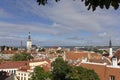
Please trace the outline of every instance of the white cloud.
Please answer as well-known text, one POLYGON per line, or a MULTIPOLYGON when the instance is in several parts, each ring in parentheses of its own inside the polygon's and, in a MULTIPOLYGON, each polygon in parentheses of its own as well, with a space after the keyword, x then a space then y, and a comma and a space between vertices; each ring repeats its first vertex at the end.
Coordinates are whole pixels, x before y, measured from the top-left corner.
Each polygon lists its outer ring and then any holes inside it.
MULTIPOLYGON (((88 43, 91 44, 97 44, 95 43, 104 44, 106 41, 106 37, 110 36, 114 38, 118 38, 117 41, 120 40, 118 37, 120 29, 118 25, 120 25, 119 21, 120 19, 119 14, 111 9, 109 11, 107 10, 102 10, 98 9, 94 12, 90 11, 87 11, 87 9, 84 5, 80 0, 72 1, 74 0, 61 0, 61 1, 57 3, 53 2, 48 3, 46 6, 39 6, 36 1, 32 0, 28 1, 26 0, 22 0, 20 3, 19 0, 16 0, 16 5, 17 3, 16 9, 19 9, 24 12, 16 18, 22 17, 24 14, 29 14, 37 16, 37 19, 40 20, 43 18, 50 20, 51 22, 46 23, 38 22, 33 22, 35 21, 29 22, 18 23, 12 22, 14 23, 6 22, 0 22, 0 28, 2 28, 0 31, 0 35, 8 34, 14 38, 16 36, 20 36, 18 35, 22 33, 25 34, 30 31, 30 32, 38 34, 44 35, 44 37, 38 39, 43 39, 39 41, 47 44, 48 42, 51 44, 57 44, 76 45, 80 44, 87 45, 88 43), (51 38, 45 36, 48 35, 55 39, 53 39, 50 41, 51 38), (102 40, 100 40, 100 37, 102 37, 102 40), (83 35, 86 34, 87 34, 87 36, 83 35), (74 37, 74 40, 70 40, 73 39, 74 37), (84 37, 84 41, 83 39, 84 37)), ((0 9, 0 16, 3 14, 5 14, 5 11, 0 9)))

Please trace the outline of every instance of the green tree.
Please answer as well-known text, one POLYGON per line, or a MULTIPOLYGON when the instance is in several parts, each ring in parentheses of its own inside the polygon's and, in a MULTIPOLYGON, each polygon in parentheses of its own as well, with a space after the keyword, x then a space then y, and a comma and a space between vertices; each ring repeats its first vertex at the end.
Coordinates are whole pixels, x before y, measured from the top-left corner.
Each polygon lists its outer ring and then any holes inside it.
POLYGON ((5 46, 1 46, 1 51, 4 51, 4 48, 7 46, 3 45, 5 46))
POLYGON ((15 46, 14 51, 17 51, 19 49, 16 47, 15 46))
POLYGON ((78 75, 72 77, 77 77, 77 80, 100 80, 98 75, 96 75, 98 74, 94 72, 94 70, 87 69, 79 66, 80 67, 74 67, 74 73, 78 75))
POLYGON ((68 80, 67 75, 67 74, 71 72, 72 67, 68 65, 68 63, 61 58, 57 58, 52 64, 53 68, 52 73, 53 80, 68 80))
POLYGON ((29 54, 23 53, 19 54, 15 54, 12 58, 13 61, 24 61, 29 60, 34 58, 29 54))
POLYGON ((31 77, 30 80, 48 80, 46 79, 55 80, 100 80, 98 76, 94 71, 94 70, 87 69, 79 66, 80 67, 73 67, 68 64, 69 63, 65 61, 61 58, 57 58, 52 64, 53 69, 52 72, 45 72, 44 69, 38 66, 33 69, 35 70, 31 73, 31 77))
POLYGON ((15 54, 12 56, 12 60, 15 61, 20 61, 20 54, 15 54))
POLYGON ((102 50, 100 50, 96 48, 93 49, 94 52, 102 54, 104 51, 102 50))
MULTIPOLYGON (((84 2, 85 6, 87 6, 89 11, 91 8, 94 12, 98 6, 99 7, 102 9, 104 8, 109 9, 111 5, 115 10, 119 8, 120 0, 82 0, 80 1, 84 2)), ((36 1, 40 4, 39 5, 41 4, 43 5, 47 4, 47 1, 49 0, 38 0, 36 1)), ((61 0, 55 0, 57 2, 61 0)), ((74 1, 76 0, 72 0, 74 1)))
POLYGON ((39 48, 38 52, 45 52, 46 51, 45 48, 39 48))
POLYGON ((48 80, 46 79, 50 78, 50 73, 43 71, 45 70, 41 67, 37 66, 34 68, 34 72, 30 74, 32 75, 30 79, 28 80, 48 80))
POLYGON ((61 54, 65 51, 60 50, 57 50, 56 53, 61 54))
POLYGON ((87 69, 79 66, 80 67, 72 67, 65 61, 61 58, 59 58, 55 60, 52 65, 53 66, 53 70, 52 73, 53 79, 51 80, 100 80, 98 75, 94 72, 94 70, 87 69))

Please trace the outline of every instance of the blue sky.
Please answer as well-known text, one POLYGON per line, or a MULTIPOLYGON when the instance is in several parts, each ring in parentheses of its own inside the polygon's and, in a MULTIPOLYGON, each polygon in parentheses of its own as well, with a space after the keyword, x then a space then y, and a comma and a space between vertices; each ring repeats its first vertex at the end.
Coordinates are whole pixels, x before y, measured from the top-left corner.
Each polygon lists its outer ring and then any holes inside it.
POLYGON ((120 31, 120 10, 114 10, 112 7, 108 10, 104 9, 102 10, 98 8, 95 12, 89 11, 87 9, 81 1, 82 0, 75 0, 77 1, 69 0, 61 0, 60 2, 56 3, 51 0, 49 1, 47 5, 43 6, 39 6, 36 0, 4 0, 0 1, 0 45, 17 46, 21 45, 20 44, 21 39, 22 40, 24 45, 26 45, 27 35, 28 37, 28 32, 31 32, 31 35, 33 44, 41 46, 80 46, 99 45, 97 46, 106 45, 107 47, 109 39, 111 38, 112 40, 113 45, 120 45, 120 39, 119 35, 120 31))

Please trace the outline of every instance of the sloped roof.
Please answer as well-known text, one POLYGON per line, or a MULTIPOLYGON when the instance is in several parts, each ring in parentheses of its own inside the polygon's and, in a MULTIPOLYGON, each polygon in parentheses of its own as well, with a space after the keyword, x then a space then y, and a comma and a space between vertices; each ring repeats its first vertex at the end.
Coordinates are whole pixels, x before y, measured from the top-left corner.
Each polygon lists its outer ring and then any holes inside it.
POLYGON ((103 57, 105 58, 93 59, 89 59, 89 62, 102 63, 107 63, 108 65, 112 64, 112 63, 109 58, 103 57))
POLYGON ((82 51, 80 52, 72 52, 66 53, 66 56, 67 60, 79 60, 77 59, 81 60, 84 56, 84 59, 86 57, 88 59, 94 58, 98 59, 102 57, 100 54, 87 52, 82 51))
POLYGON ((118 58, 119 60, 120 58, 120 49, 118 50, 114 53, 114 56, 118 58))
POLYGON ((88 58, 88 53, 82 52, 68 52, 70 53, 66 53, 66 56, 67 60, 71 60, 69 59, 74 60, 82 59, 84 57, 88 58))
POLYGON ((18 67, 28 65, 28 62, 26 61, 3 61, 5 62, 1 62, 0 65, 0 69, 4 69, 13 68, 20 68, 18 67))
POLYGON ((119 77, 120 73, 120 67, 106 66, 108 65, 97 63, 91 63, 87 62, 89 63, 82 63, 79 65, 85 68, 94 70, 98 75, 100 78, 100 80, 108 80, 111 74, 112 75, 116 77, 116 79, 114 80, 120 80, 120 75, 119 77))

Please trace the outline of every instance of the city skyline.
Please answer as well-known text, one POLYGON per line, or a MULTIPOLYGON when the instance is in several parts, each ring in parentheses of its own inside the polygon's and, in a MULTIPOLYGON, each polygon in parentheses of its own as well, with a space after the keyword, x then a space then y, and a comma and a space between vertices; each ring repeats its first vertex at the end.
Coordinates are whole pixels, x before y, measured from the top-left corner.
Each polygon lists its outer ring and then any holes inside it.
POLYGON ((51 1, 52 2, 48 2, 48 4, 44 6, 40 5, 35 1, 37 0, 20 0, 22 1, 16 0, 4 0, 0 2, 0 45, 17 46, 15 45, 19 46, 21 40, 23 41, 23 45, 26 45, 27 38, 28 36, 28 32, 31 32, 31 37, 33 44, 41 46, 84 46, 95 45, 99 46, 103 45, 107 46, 109 45, 109 41, 111 38, 113 46, 115 45, 119 46, 120 44, 120 39, 119 35, 120 29, 119 25, 120 25, 119 21, 120 19, 120 10, 114 10, 112 7, 108 10, 104 9, 102 10, 98 8, 94 12, 91 10, 88 11, 83 2, 82 2, 78 0, 74 1, 70 0, 60 0, 62 1, 56 3, 51 1))

